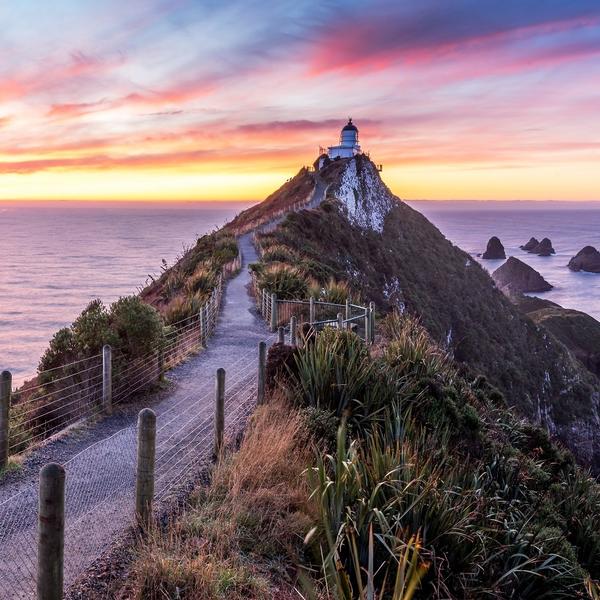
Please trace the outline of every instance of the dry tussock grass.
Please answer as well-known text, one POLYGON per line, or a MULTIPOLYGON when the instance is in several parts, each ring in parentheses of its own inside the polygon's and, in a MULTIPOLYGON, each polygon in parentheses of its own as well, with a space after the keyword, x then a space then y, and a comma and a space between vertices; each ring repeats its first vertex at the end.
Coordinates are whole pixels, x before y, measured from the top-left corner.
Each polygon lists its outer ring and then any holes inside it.
POLYGON ((279 587, 286 576, 284 565, 295 564, 304 536, 311 526, 307 484, 304 472, 312 457, 310 438, 303 418, 279 397, 256 410, 239 452, 225 458, 215 469, 210 487, 198 491, 189 511, 165 532, 153 532, 141 549, 133 571, 135 592, 131 597, 140 600, 162 600, 169 598, 202 600, 287 597, 287 592, 280 589, 275 593, 272 575, 276 573, 279 587))

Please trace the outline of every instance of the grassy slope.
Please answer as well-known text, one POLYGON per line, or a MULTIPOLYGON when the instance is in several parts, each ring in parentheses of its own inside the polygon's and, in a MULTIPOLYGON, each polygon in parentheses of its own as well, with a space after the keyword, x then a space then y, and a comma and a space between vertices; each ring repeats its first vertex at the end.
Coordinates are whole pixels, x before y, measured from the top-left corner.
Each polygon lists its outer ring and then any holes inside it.
POLYGON ((376 597, 409 600, 408 593, 391 596, 399 561, 404 555, 420 574, 406 568, 404 575, 417 584, 415 599, 514 598, 590 598, 584 588, 600 575, 600 537, 598 533, 600 488, 577 467, 567 453, 551 442, 545 433, 517 419, 498 403, 499 394, 480 377, 470 382, 457 373, 455 366, 412 319, 389 318, 378 346, 370 355, 358 340, 332 330, 304 348, 275 347, 269 355, 272 392, 268 404, 257 410, 239 452, 230 456, 216 468, 210 488, 199 491, 183 517, 141 547, 131 575, 127 598, 146 599, 172 598, 193 599, 292 598, 294 586, 321 598, 357 599, 360 585, 366 586, 372 542, 376 597), (349 418, 345 435, 335 437, 341 411, 349 418), (349 410, 343 396, 350 385, 357 403, 349 410), (300 564, 312 576, 298 579, 300 564), (288 375, 279 367, 283 360, 292 368, 288 375), (322 579, 327 571, 329 595, 322 579), (329 553, 335 548, 335 567, 329 553))
POLYGON ((353 226, 335 199, 335 186, 344 165, 334 164, 324 176, 333 182, 331 199, 318 209, 291 215, 273 235, 277 244, 285 245, 309 260, 324 264, 341 279, 345 279, 367 299, 374 300, 378 308, 385 311, 402 304, 411 313, 418 315, 434 339, 444 343, 448 341, 456 359, 485 374, 504 392, 510 403, 531 419, 545 419, 545 424, 579 444, 578 454, 581 459, 600 466, 600 451, 585 425, 596 410, 596 395, 600 388, 597 379, 579 365, 565 347, 528 318, 497 289, 488 274, 462 250, 452 244, 421 214, 399 201, 387 218, 383 234, 353 226), (580 421, 584 424, 575 435, 570 430, 572 423, 580 421))

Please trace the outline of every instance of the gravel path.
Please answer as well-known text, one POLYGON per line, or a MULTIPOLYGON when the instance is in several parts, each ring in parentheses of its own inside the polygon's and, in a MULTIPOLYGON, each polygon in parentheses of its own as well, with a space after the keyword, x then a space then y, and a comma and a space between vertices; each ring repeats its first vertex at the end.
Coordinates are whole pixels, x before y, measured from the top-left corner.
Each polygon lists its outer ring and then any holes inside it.
MULTIPOLYGON (((139 405, 124 410, 93 425, 73 431, 33 452, 20 471, 10 474, 0 485, 0 599, 33 598, 35 590, 37 490, 39 466, 51 461, 65 464, 66 479, 65 585, 72 583, 131 521, 133 513, 136 454, 136 417, 139 405)), ((169 372, 170 388, 144 399, 145 405, 152 406, 157 415, 156 497, 160 500, 174 492, 209 455, 213 437, 214 380, 216 368, 226 368, 226 426, 230 432, 242 423, 250 411, 255 398, 258 341, 272 338, 256 312, 247 288, 250 282, 247 264, 258 259, 249 234, 239 239, 244 262, 241 272, 228 283, 216 331, 205 350, 169 372)))
MULTIPOLYGON (((176 493, 210 457, 213 436, 214 374, 219 367, 226 368, 226 431, 231 435, 242 427, 255 402, 258 341, 272 342, 274 338, 258 315, 249 292, 250 278, 247 266, 258 259, 250 233, 239 239, 244 262, 240 273, 228 282, 216 330, 205 350, 170 371, 167 388, 143 397, 137 404, 123 407, 110 417, 71 429, 32 452, 19 470, 5 475, 0 485, 0 600, 35 598, 36 548, 37 492, 39 468, 49 462, 59 462, 66 468, 65 549, 65 588, 75 581, 132 521, 135 489, 137 414, 141 406, 151 406, 157 414, 157 449, 155 495, 159 502, 176 493)), ((306 208, 314 208, 322 202, 328 187, 315 175, 315 190, 306 208)))

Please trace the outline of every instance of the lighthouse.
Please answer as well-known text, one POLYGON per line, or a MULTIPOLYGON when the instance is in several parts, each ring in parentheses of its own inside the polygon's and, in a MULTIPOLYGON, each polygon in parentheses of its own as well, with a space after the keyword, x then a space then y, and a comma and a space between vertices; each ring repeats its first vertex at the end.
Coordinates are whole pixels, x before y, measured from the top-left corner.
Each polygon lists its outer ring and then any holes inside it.
POLYGON ((339 158, 350 158, 361 153, 358 136, 358 129, 352 121, 352 118, 349 118, 348 122, 341 130, 339 141, 339 145, 328 147, 328 157, 332 160, 339 158))

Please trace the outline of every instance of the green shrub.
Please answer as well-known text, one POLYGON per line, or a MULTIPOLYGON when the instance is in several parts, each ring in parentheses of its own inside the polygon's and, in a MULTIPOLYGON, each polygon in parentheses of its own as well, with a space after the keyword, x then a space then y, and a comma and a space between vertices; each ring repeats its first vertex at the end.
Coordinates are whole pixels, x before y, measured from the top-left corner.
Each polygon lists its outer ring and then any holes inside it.
POLYGON ((375 420, 378 412, 396 395, 398 388, 389 378, 378 362, 372 361, 364 343, 355 333, 328 327, 315 337, 314 341, 298 350, 295 356, 295 368, 290 371, 290 387, 294 392, 296 403, 334 412, 338 417, 347 412, 351 414, 354 422, 375 420))
POLYGON ((217 275, 212 271, 202 269, 196 271, 186 282, 186 287, 187 293, 191 295, 198 294, 202 294, 208 297, 217 284, 218 280, 217 275))
POLYGON ((266 263, 273 262, 280 262, 292 265, 296 263, 298 259, 298 255, 283 245, 273 245, 264 250, 261 256, 261 261, 266 263))
POLYGON ((393 313, 384 320, 382 325, 387 334, 391 339, 385 350, 384 357, 387 363, 398 377, 409 377, 415 379, 442 379, 447 382, 454 378, 454 371, 446 353, 434 344, 424 328, 414 318, 402 316, 397 313, 393 313))
POLYGON ((111 328, 118 337, 120 349, 131 356, 141 356, 148 353, 157 348, 162 337, 162 321, 158 312, 152 307, 144 302, 137 296, 122 297, 111 305, 110 312, 111 328))
POLYGON ((307 281, 303 274, 297 269, 280 264, 267 266, 258 274, 259 280, 259 287, 266 289, 270 293, 275 293, 279 299, 301 299, 306 298, 308 289, 307 281))

